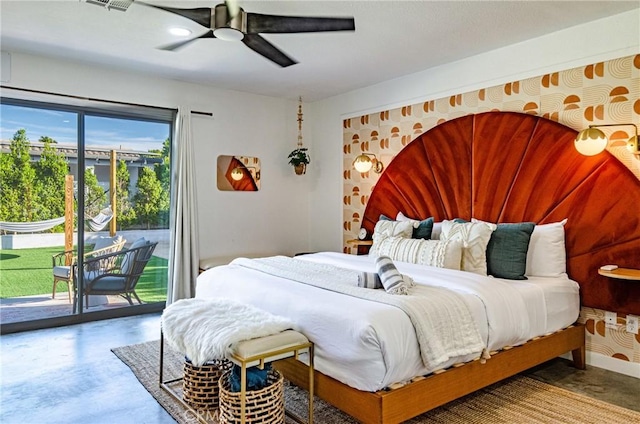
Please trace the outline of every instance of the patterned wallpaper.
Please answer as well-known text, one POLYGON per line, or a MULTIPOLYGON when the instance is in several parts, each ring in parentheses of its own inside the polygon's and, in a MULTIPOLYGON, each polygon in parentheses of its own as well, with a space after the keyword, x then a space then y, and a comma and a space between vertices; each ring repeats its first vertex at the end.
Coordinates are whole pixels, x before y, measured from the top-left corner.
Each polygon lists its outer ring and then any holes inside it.
MULTIPOLYGON (((578 130, 584 129, 590 124, 632 123, 640 124, 640 55, 635 55, 518 81, 366 115, 345 119, 343 125, 343 237, 344 253, 355 253, 356 249, 345 242, 356 238, 367 201, 379 176, 372 171, 361 174, 353 169, 352 162, 362 152, 374 153, 385 164, 389 163, 399 151, 417 136, 443 122, 466 115, 496 110, 521 112, 542 116, 578 130)), ((640 363, 640 338, 623 330, 604 329, 604 312, 590 308, 582 308, 580 321, 587 323, 587 350, 616 358, 640 363)), ((626 166, 640 179, 640 161, 626 149, 626 142, 633 132, 633 126, 602 128, 610 140, 607 150, 626 166)))
POLYGON ((632 334, 626 332, 626 316, 618 315, 617 320, 616 328, 606 328, 605 321, 604 311, 596 309, 583 307, 580 315, 579 322, 586 324, 586 346, 588 351, 619 359, 636 363, 640 363, 640 335, 632 334))

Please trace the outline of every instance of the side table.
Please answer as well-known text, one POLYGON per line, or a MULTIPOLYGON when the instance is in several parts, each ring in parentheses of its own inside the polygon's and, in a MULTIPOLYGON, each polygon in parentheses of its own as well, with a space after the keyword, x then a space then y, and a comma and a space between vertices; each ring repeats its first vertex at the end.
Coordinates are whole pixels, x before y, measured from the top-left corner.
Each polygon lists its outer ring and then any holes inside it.
POLYGON ((357 254, 359 255, 368 254, 368 252, 370 248, 373 244, 373 240, 367 240, 351 239, 346 241, 346 243, 351 246, 355 247, 357 250, 357 254))
POLYGON ((603 276, 611 278, 619 279, 628 280, 640 281, 640 269, 622 268, 617 268, 617 269, 610 271, 598 269, 598 273, 603 276))

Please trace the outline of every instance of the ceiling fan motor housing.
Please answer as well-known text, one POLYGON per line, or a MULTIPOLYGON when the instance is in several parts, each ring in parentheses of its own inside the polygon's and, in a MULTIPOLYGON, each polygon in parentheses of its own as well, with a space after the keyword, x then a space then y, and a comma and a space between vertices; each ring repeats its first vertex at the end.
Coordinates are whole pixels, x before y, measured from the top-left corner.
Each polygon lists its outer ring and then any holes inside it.
POLYGON ((231 40, 241 40, 246 32, 246 14, 241 7, 234 17, 229 15, 229 10, 225 4, 218 4, 212 11, 212 27, 216 38, 231 40))

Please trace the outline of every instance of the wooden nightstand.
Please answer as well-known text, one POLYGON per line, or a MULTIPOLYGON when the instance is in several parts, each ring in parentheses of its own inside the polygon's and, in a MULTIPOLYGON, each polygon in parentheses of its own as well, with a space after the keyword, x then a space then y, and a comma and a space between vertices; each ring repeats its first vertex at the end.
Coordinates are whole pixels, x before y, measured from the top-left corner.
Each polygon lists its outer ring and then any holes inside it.
POLYGON ((369 250, 373 243, 373 241, 371 240, 367 240, 351 239, 346 241, 346 243, 351 246, 356 248, 357 250, 357 254, 360 255, 364 255, 368 254, 369 250))
POLYGON ((617 268, 617 269, 610 271, 599 269, 598 272, 600 275, 612 278, 627 280, 631 280, 640 281, 640 269, 621 268, 617 268))

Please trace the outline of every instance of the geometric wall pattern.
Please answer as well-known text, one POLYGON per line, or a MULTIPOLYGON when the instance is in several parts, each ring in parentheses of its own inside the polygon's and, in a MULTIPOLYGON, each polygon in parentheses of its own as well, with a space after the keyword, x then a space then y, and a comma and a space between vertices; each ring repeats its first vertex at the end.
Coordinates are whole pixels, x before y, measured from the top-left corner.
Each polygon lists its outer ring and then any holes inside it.
MULTIPOLYGON (((362 152, 374 153, 385 165, 389 163, 404 147, 419 135, 443 122, 470 114, 492 111, 511 111, 542 116, 577 130, 585 128, 590 124, 632 123, 640 124, 640 55, 634 55, 495 86, 347 119, 343 123, 343 248, 345 253, 355 253, 355 249, 346 244, 346 240, 356 238, 367 201, 379 176, 372 171, 361 174, 353 169, 352 162, 362 152)), ((598 331, 605 312, 590 308, 582 308, 581 320, 587 324, 587 348, 592 351, 621 359, 640 363, 640 339, 621 330, 598 331)), ((632 126, 601 128, 611 140, 606 148, 640 180, 640 161, 626 149, 626 141, 632 134, 632 126)))
POLYGON ((592 308, 582 307, 579 321, 585 324, 586 328, 586 346, 587 350, 603 355, 612 357, 623 360, 640 363, 640 335, 631 334, 626 331, 626 316, 618 315, 616 328, 607 328, 605 325, 604 311, 592 308))

